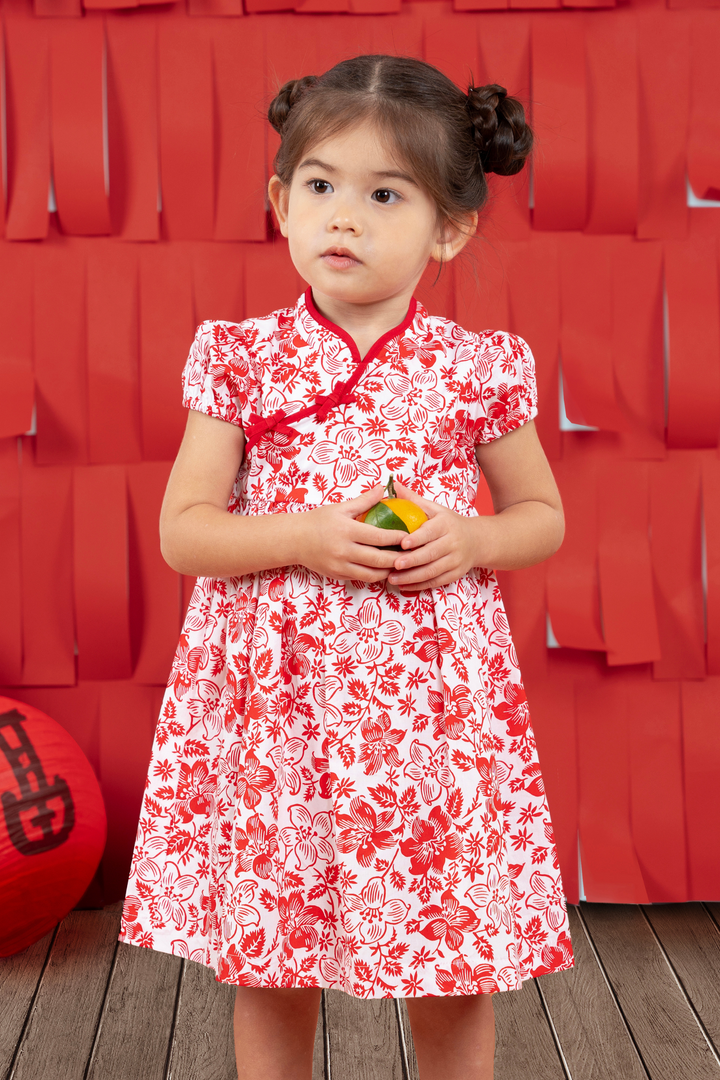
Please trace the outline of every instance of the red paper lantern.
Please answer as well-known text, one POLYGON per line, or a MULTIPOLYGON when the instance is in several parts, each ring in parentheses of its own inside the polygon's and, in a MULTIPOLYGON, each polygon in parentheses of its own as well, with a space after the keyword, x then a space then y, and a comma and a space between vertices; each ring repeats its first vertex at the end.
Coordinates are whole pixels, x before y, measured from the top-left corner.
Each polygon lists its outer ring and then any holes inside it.
POLYGON ((107 833, 107 821, 101 791, 91 765, 74 739, 56 722, 37 709, 5 697, 0 697, 0 797, 2 804, 0 824, 0 957, 10 956, 28 947, 55 926, 79 901, 93 877, 103 852, 107 833))

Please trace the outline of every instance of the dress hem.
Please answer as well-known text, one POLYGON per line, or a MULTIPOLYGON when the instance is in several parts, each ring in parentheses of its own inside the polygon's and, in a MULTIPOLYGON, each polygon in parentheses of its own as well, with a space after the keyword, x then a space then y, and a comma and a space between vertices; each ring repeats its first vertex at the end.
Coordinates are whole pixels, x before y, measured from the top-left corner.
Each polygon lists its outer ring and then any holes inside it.
MULTIPOLYGON (((478 993, 396 995, 382 994, 358 995, 339 987, 323 982, 313 982, 295 986, 279 986, 268 983, 261 983, 255 987, 259 989, 270 989, 274 988, 287 989, 324 989, 337 990, 356 1000, 365 1000, 398 999, 418 997, 453 997, 478 996, 478 993)), ((218 978, 217 969, 204 961, 197 961, 187 956, 183 957, 160 944, 149 946, 130 940, 123 936, 118 936, 118 942, 155 952, 160 952, 199 964, 214 973, 216 982, 229 986, 252 985, 218 978)), ((490 995, 521 990, 526 982, 544 975, 570 970, 574 967, 574 959, 557 967, 540 971, 538 975, 529 974, 521 977, 517 986, 513 987, 502 986, 492 991, 479 991, 490 995)))

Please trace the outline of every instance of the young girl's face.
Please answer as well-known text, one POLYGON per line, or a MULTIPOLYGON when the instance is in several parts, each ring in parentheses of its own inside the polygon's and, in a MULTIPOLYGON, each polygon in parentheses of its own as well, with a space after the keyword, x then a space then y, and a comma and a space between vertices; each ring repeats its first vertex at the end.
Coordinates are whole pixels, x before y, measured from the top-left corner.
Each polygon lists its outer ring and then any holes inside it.
POLYGON ((300 275, 312 286, 314 294, 342 303, 369 304, 403 296, 408 302, 429 258, 451 258, 454 252, 453 230, 439 225, 435 204, 392 153, 374 126, 366 122, 306 149, 287 189, 275 175, 270 182, 269 193, 283 235, 288 238, 291 258, 300 275))

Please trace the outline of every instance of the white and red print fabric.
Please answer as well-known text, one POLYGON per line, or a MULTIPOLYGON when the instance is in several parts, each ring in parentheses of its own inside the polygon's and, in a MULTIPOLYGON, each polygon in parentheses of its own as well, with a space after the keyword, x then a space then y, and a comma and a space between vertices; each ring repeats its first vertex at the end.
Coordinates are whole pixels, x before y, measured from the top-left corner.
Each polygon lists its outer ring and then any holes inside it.
MULTIPOLYGON (((322 986, 367 998, 473 994, 518 988, 524 979, 573 966, 572 950, 556 850, 522 681, 496 578, 490 569, 477 568, 449 586, 406 596, 391 587, 327 579, 299 565, 234 578, 197 580, 154 736, 119 940, 185 957, 211 967, 221 982, 269 987, 322 986)), ((525 341, 503 332, 473 334, 411 302, 407 318, 372 348, 357 379, 359 356, 352 340, 315 310, 309 290, 293 307, 239 324, 207 322, 199 327, 184 373, 184 405, 245 428, 249 448, 234 487, 229 510, 244 515, 305 511, 314 505, 351 499, 391 473, 422 496, 471 517, 479 474, 474 448, 516 428, 537 414, 534 361, 525 341)))

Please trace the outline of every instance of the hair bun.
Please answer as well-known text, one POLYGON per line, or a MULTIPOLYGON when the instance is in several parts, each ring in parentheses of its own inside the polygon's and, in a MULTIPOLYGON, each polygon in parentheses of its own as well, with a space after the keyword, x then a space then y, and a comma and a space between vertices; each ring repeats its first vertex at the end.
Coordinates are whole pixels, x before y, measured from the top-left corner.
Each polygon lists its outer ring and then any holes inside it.
POLYGON ((268 119, 272 126, 281 136, 289 115, 292 108, 307 91, 311 87, 318 81, 316 76, 307 76, 302 78, 288 81, 282 86, 270 105, 268 111, 268 119))
POLYGON ((506 89, 496 83, 480 87, 470 87, 467 96, 467 106, 483 168, 486 173, 494 172, 503 175, 512 175, 520 171, 532 148, 533 140, 532 130, 526 120, 523 106, 516 98, 508 97, 506 89))

